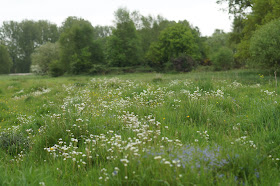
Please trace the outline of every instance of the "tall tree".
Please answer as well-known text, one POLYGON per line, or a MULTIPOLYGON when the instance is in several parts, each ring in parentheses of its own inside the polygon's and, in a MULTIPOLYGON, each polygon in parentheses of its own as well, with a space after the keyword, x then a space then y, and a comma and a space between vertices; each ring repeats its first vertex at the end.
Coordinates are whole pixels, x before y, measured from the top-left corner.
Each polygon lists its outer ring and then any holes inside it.
POLYGON ((113 30, 112 35, 109 39, 108 41, 107 50, 107 59, 109 63, 110 66, 121 67, 130 66, 134 66, 140 64, 141 60, 141 56, 142 52, 140 46, 140 39, 138 34, 137 33, 135 25, 130 16, 130 14, 128 10, 121 8, 115 12, 115 17, 116 29, 113 30))
POLYGON ((62 31, 59 41, 61 49, 60 60, 64 67, 66 72, 76 74, 85 73, 89 71, 93 64, 103 63, 103 52, 101 49, 99 44, 95 41, 94 36, 94 30, 90 22, 80 18, 74 17, 68 17, 64 23, 63 22, 62 31))
POLYGON ((251 59, 255 65, 266 68, 270 68, 274 70, 279 70, 280 66, 280 44, 279 46, 280 40, 280 19, 269 22, 269 23, 266 24, 259 29, 255 32, 254 33, 250 41, 250 48, 251 59))
POLYGON ((147 54, 147 58, 150 62, 150 65, 162 69, 166 63, 173 59, 178 57, 182 54, 189 56, 197 60, 201 58, 201 54, 199 50, 199 46, 196 40, 194 33, 192 29, 187 21, 184 21, 179 23, 173 24, 172 26, 168 27, 160 33, 159 40, 153 43, 150 48, 147 54))
POLYGON ((5 46, 0 44, 0 74, 5 74, 10 73, 10 69, 12 65, 12 61, 7 50, 5 46))
POLYGON ((100 46, 102 51, 105 51, 106 49, 106 44, 108 40, 108 39, 112 34, 112 32, 114 28, 113 26, 95 26, 94 29, 94 39, 100 46))
POLYGON ((236 58, 242 62, 248 62, 251 56, 249 51, 251 38, 255 32, 259 29, 264 25, 275 19, 280 19, 280 0, 218 0, 217 3, 221 3, 226 2, 228 5, 229 13, 235 16, 234 27, 233 34, 231 34, 231 39, 237 43, 237 52, 235 55, 236 58), (239 28, 243 31, 238 30, 237 32, 236 28, 239 28))
POLYGON ((207 47, 207 55, 210 59, 212 56, 212 55, 219 51, 220 48, 225 47, 229 47, 229 34, 225 33, 223 30, 217 29, 216 29, 210 38, 209 36, 205 42, 207 47))
POLYGON ((162 31, 169 26, 170 26, 176 22, 166 20, 166 19, 160 16, 155 17, 155 18, 151 16, 144 17, 146 16, 142 16, 141 19, 141 29, 138 30, 139 35, 141 39, 141 44, 144 55, 146 55, 149 49, 150 45, 154 42, 158 41, 161 30, 162 31))
POLYGON ((31 55, 35 48, 47 42, 54 42, 58 40, 59 35, 57 27, 55 24, 52 24, 47 21, 38 21, 38 22, 27 20, 25 20, 19 23, 12 21, 4 22, 0 30, 2 39, 7 47, 13 62, 12 72, 29 72, 31 63, 31 55))
POLYGON ((18 22, 11 21, 9 22, 3 22, 3 24, 0 30, 1 34, 1 39, 3 43, 7 46, 7 49, 11 57, 13 63, 12 65, 11 72, 18 72, 19 68, 18 69, 18 64, 20 60, 20 46, 18 45, 20 28, 18 22))
POLYGON ((241 16, 246 16, 247 12, 248 14, 248 9, 250 9, 253 5, 253 1, 255 0, 217 0, 216 2, 219 4, 227 3, 228 9, 228 13, 238 17, 241 16))

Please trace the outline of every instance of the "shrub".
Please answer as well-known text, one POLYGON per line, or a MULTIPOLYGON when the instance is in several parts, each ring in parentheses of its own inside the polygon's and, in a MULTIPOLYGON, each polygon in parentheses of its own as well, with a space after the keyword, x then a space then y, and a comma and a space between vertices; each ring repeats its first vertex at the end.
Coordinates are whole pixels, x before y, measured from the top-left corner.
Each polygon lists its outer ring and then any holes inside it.
POLYGON ((192 57, 185 55, 180 55, 180 56, 172 60, 172 64, 173 64, 175 70, 179 72, 189 72, 193 70, 197 65, 197 62, 196 61, 192 59, 192 57))
POLYGON ((198 36, 196 32, 191 27, 188 22, 184 21, 179 23, 174 23, 172 26, 168 27, 161 32, 158 41, 151 44, 150 48, 146 55, 147 60, 149 65, 159 71, 161 71, 164 67, 166 71, 170 71, 170 68, 179 68, 179 71, 188 71, 191 69, 181 69, 180 65, 188 61, 187 56, 183 57, 179 54, 184 54, 192 57, 197 60, 201 58, 201 53, 199 49, 199 45, 197 40, 198 36), (184 62, 178 62, 179 64, 175 67, 172 61, 181 57, 184 62))
POLYGON ((0 148, 7 152, 8 153, 13 156, 18 154, 19 153, 24 150, 27 150, 29 147, 29 141, 26 136, 24 136, 20 133, 6 132, 2 132, 0 135, 0 148))
POLYGON ((152 82, 156 83, 161 82, 164 80, 160 77, 155 77, 157 78, 153 78, 152 81, 152 82))
POLYGON ((91 54, 88 47, 87 47, 80 50, 82 51, 78 54, 76 53, 71 56, 70 67, 70 69, 71 73, 75 74, 88 73, 92 65, 91 58, 90 60, 91 54))
POLYGON ((253 35, 250 41, 250 49, 249 49, 251 56, 251 60, 252 64, 254 64, 258 66, 269 67, 279 67, 280 63, 280 36, 279 32, 280 28, 280 19, 269 22, 268 24, 267 24, 259 28, 253 35))
POLYGON ((36 48, 34 52, 31 56, 32 63, 31 68, 31 72, 33 72, 39 74, 47 74, 49 70, 49 65, 52 61, 60 59, 59 58, 59 47, 58 43, 49 43, 49 42, 45 44, 40 46, 41 47, 36 48))
POLYGON ((93 64, 89 72, 89 74, 93 75, 98 74, 104 74, 108 71, 107 70, 105 65, 97 64, 93 64))
POLYGON ((30 72, 33 73, 40 74, 44 74, 42 71, 41 67, 38 65, 31 65, 30 68, 30 72))
MULTIPOLYGON (((175 72, 175 69, 173 64, 170 60, 169 62, 164 63, 163 67, 164 65, 164 71, 167 72, 175 72)), ((162 69, 156 68, 157 71, 160 72, 162 71, 162 69)))
POLYGON ((60 76, 64 74, 64 69, 61 63, 57 60, 54 61, 49 64, 49 73, 51 76, 56 77, 60 76))
POLYGON ((226 47, 221 47, 213 56, 211 60, 213 63, 214 70, 229 70, 232 66, 234 59, 232 50, 226 47))

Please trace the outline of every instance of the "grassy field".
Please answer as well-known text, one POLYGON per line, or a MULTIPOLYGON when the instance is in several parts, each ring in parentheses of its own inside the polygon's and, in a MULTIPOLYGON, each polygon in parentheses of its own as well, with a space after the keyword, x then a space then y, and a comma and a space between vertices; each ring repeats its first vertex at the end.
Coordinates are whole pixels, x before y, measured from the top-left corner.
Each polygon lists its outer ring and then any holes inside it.
POLYGON ((279 167, 280 163, 280 106, 279 89, 274 78, 251 71, 231 71, 229 72, 217 72, 178 74, 132 74, 113 76, 84 76, 52 78, 37 76, 0 76, 0 185, 159 185, 278 185, 280 181, 279 167))

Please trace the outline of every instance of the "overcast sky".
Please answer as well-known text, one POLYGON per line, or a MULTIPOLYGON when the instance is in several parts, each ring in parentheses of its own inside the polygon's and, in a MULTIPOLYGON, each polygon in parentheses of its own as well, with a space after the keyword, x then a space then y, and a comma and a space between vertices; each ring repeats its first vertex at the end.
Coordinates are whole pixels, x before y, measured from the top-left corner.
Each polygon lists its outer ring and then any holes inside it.
POLYGON ((60 26, 63 21, 69 16, 75 16, 83 18, 91 22, 93 26, 100 25, 113 25, 114 15, 114 11, 121 7, 124 7, 131 11, 138 10, 141 14, 146 16, 150 14, 154 16, 160 15, 170 20, 178 21, 179 20, 187 20, 194 26, 198 26, 203 36, 209 36, 213 33, 215 29, 222 29, 226 32, 229 32, 231 28, 231 21, 227 13, 220 10, 222 7, 216 4, 216 0, 98 0, 48 0, 44 1, 36 0, 1 0, 0 13, 0 26, 2 22, 11 20, 16 21, 20 21, 25 19, 38 20, 47 20, 60 26))

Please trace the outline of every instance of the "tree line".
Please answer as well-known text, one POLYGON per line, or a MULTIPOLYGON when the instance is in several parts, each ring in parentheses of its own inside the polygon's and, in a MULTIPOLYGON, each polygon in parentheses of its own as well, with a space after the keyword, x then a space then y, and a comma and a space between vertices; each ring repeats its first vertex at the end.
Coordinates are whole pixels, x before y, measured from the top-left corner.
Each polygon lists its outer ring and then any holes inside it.
POLYGON ((280 65, 280 0, 217 0, 217 3, 220 4, 226 3, 228 8, 229 15, 234 18, 232 26, 232 31, 228 35, 228 40, 234 52, 234 59, 242 66, 250 66, 277 71, 280 65))
POLYGON ((47 21, 37 21, 25 20, 21 22, 5 21, 0 29, 0 73, 35 72, 41 74, 49 74, 53 76, 59 76, 65 74, 91 74, 106 73, 114 70, 131 71, 136 69, 144 71, 167 71, 188 72, 200 65, 207 66, 214 70, 224 70, 252 65, 269 68, 278 68, 280 56, 278 41, 280 43, 279 32, 279 11, 269 11, 265 9, 267 16, 264 12, 261 17, 263 22, 256 18, 261 8, 257 2, 267 2, 263 0, 220 0, 216 3, 228 3, 229 14, 234 15, 233 27, 232 32, 226 33, 221 30, 216 30, 211 37, 202 37, 198 27, 194 27, 186 20, 176 22, 167 20, 161 16, 143 16, 137 11, 131 12, 124 8, 119 8, 115 13, 114 26, 97 26, 93 27, 89 21, 76 17, 69 17, 63 22, 61 27, 47 21), (247 12, 249 6, 251 11, 247 12))

